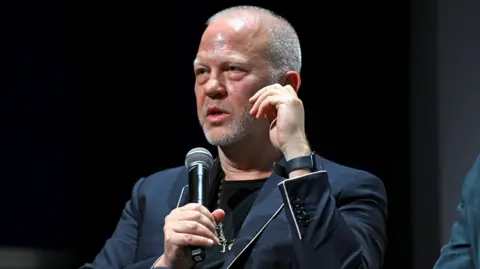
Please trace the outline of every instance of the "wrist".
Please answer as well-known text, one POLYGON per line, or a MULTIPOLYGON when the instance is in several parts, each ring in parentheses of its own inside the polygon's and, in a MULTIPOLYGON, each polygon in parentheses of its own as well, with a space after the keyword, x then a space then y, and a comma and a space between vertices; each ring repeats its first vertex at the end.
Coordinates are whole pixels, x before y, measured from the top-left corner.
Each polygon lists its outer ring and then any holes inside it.
POLYGON ((286 145, 285 146, 283 151, 282 151, 286 161, 299 157, 304 156, 310 155, 312 152, 310 147, 308 143, 305 138, 305 140, 296 142, 292 142, 286 145))
POLYGON ((310 154, 300 155, 291 159, 286 161, 285 165, 284 170, 290 179, 299 177, 313 172, 317 169, 315 157, 315 153, 311 152, 310 154))

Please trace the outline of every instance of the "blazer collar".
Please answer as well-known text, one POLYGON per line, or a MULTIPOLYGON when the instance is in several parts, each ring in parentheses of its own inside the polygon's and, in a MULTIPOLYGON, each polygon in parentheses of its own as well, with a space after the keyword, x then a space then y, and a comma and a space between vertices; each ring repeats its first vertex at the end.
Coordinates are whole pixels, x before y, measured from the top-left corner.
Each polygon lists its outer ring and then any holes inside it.
MULTIPOLYGON (((218 194, 217 191, 224 177, 224 173, 221 167, 219 159, 218 158, 214 160, 209 178, 209 182, 211 187, 208 195, 209 199, 208 203, 208 207, 211 211, 216 209, 216 198, 218 194)), ((269 178, 267 182, 271 182, 272 175, 288 178, 284 171, 285 159, 282 157, 279 161, 273 164, 273 173, 269 178)), ((182 189, 177 203, 177 207, 180 207, 188 203, 188 178, 187 183, 182 189)), ((265 187, 263 187, 261 192, 259 196, 265 193, 264 192, 265 187)), ((270 184, 264 184, 268 186, 270 184)), ((266 188, 270 191, 271 189, 266 188)), ((188 177, 188 174, 185 175, 188 177)))
POLYGON ((280 212, 283 207, 283 200, 277 186, 284 178, 273 172, 261 189, 245 220, 238 233, 230 253, 226 257, 223 269, 230 268, 234 263, 244 252, 276 215, 280 212))
MULTIPOLYGON (((272 173, 261 189, 248 214, 243 224, 240 229, 230 253, 229 253, 226 258, 222 269, 230 268, 239 257, 259 235, 262 231, 281 210, 283 207, 283 200, 277 185, 286 178, 283 171, 285 161, 283 157, 279 162, 273 164, 273 171, 272 173)), ((216 209, 216 200, 218 188, 224 176, 219 160, 215 158, 209 178, 209 181, 211 186, 209 195, 209 209, 212 210, 216 209)), ((188 203, 188 185, 183 188, 178 201, 178 206, 182 206, 188 203)))

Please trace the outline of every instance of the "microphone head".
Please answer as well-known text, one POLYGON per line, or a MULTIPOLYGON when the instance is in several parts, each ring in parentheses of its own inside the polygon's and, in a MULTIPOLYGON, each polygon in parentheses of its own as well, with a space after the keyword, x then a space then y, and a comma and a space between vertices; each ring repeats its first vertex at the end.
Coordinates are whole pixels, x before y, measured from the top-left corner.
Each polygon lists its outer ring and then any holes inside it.
POLYGON ((210 170, 213 164, 213 158, 211 154, 207 149, 199 147, 192 149, 186 154, 185 161, 185 165, 187 169, 188 170, 189 170, 199 163, 206 167, 209 171, 210 170))

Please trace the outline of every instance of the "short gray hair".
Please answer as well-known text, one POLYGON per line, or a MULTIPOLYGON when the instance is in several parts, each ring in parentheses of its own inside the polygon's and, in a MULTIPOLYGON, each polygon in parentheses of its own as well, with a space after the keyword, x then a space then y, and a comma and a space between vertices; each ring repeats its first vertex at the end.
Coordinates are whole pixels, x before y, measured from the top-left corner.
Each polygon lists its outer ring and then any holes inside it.
POLYGON ((264 8, 253 6, 234 6, 218 12, 208 19, 207 24, 208 25, 215 21, 218 18, 223 17, 227 17, 230 15, 238 15, 239 12, 246 11, 250 11, 257 12, 274 20, 266 24, 268 29, 267 29, 270 35, 270 41, 268 53, 268 58, 273 69, 272 75, 274 80, 278 80, 286 71, 295 71, 300 73, 302 65, 301 47, 298 36, 294 28, 287 20, 271 11, 264 8))

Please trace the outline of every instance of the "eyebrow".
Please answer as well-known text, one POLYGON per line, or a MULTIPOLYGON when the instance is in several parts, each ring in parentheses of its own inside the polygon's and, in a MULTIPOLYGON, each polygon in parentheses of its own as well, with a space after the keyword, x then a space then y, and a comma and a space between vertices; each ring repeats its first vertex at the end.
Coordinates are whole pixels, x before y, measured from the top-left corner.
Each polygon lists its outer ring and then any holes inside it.
MULTIPOLYGON (((248 58, 243 56, 235 55, 236 56, 232 55, 231 56, 227 56, 224 62, 239 62, 246 63, 248 62, 248 58)), ((194 59, 193 64, 194 65, 202 65, 202 62, 198 57, 194 59)))

